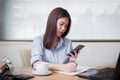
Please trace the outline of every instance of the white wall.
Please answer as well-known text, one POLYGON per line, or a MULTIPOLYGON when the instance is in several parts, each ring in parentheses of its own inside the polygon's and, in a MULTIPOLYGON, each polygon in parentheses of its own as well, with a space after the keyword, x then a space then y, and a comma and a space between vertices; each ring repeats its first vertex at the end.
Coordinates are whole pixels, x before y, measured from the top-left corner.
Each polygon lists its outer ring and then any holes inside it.
MULTIPOLYGON (((118 55, 120 51, 120 42, 74 42, 73 45, 74 48, 77 44, 82 44, 86 46, 81 50, 79 57, 78 55, 78 57, 77 62, 81 65, 90 66, 94 66, 109 65, 107 66, 111 65, 115 65, 117 60, 118 55)), ((3 42, 1 40, 0 45, 0 60, 1 60, 3 56, 8 56, 13 63, 13 64, 15 67, 22 66, 20 55, 19 50, 22 48, 27 48, 31 49, 32 42, 5 42, 7 41, 3 42)))
POLYGON ((22 64, 20 55, 19 50, 23 48, 27 48, 31 49, 31 44, 33 43, 29 42, 0 42, 0 59, 3 59, 1 58, 5 56, 9 57, 9 58, 13 63, 13 65, 17 67, 17 66, 21 66, 22 64))
MULTIPOLYGON (((77 60, 80 65, 93 66, 99 66, 103 65, 107 66, 111 65, 109 66, 114 65, 115 65, 117 60, 118 55, 120 51, 120 42, 83 42, 85 43, 81 43, 85 45, 85 48, 82 49, 77 60)), ((76 45, 79 43, 74 43, 74 45, 76 45)))

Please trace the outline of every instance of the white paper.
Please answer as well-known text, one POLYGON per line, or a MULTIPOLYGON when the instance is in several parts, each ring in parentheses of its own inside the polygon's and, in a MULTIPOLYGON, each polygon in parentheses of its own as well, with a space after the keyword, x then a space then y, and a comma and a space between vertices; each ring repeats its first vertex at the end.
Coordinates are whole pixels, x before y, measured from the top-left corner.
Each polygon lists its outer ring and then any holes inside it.
POLYGON ((95 69, 95 67, 92 67, 80 66, 78 64, 77 69, 77 70, 73 72, 60 71, 56 71, 56 72, 69 75, 75 75, 86 71, 90 69, 95 69))

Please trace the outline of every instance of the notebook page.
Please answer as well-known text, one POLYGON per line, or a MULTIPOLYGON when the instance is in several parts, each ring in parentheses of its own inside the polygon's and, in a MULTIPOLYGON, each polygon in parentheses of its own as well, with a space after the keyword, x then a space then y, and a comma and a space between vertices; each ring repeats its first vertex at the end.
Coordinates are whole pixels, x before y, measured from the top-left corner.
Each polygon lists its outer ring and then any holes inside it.
POLYGON ((87 71, 89 69, 95 69, 95 67, 92 67, 80 66, 78 64, 77 69, 77 70, 73 72, 63 71, 54 71, 62 74, 72 75, 74 75, 87 71))

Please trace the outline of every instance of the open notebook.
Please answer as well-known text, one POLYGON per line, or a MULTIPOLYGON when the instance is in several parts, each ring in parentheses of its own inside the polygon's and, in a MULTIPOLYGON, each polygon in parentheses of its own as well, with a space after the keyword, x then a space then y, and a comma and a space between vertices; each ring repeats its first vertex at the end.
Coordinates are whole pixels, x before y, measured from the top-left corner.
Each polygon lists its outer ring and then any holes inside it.
POLYGON ((94 67, 90 67, 82 66, 78 65, 77 68, 77 70, 73 72, 60 71, 55 71, 62 74, 71 75, 75 75, 86 71, 90 69, 97 69, 94 67))

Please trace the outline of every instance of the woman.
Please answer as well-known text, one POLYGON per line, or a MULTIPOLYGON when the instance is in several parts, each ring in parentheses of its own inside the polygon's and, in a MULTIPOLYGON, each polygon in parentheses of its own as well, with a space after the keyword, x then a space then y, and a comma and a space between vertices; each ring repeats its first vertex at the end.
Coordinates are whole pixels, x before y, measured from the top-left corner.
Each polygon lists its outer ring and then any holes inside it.
POLYGON ((76 55, 77 53, 75 52, 75 55, 70 54, 71 56, 72 57, 68 57, 67 54, 69 54, 72 49, 72 42, 68 39, 64 37, 68 34, 68 33, 70 29, 71 23, 71 18, 67 10, 64 9, 60 7, 53 9, 49 15, 47 23, 46 31, 45 34, 37 37, 33 40, 32 53, 31 64, 34 69, 35 69, 35 64, 42 62, 44 62, 48 63, 49 69, 50 70, 54 70, 71 71, 75 71, 76 69, 76 63, 74 62, 74 58, 75 59, 77 55, 76 55))

